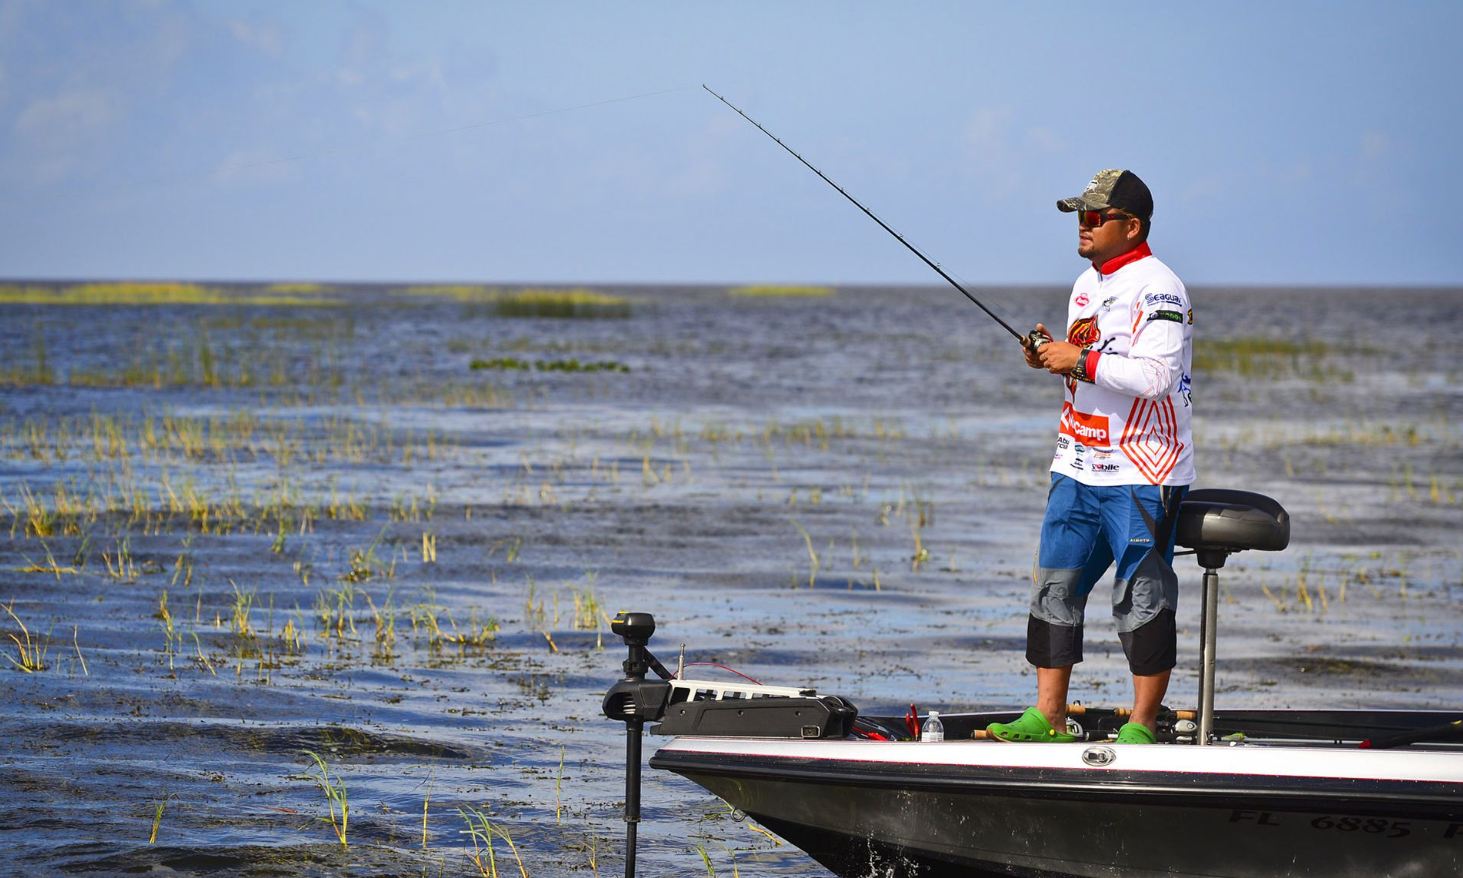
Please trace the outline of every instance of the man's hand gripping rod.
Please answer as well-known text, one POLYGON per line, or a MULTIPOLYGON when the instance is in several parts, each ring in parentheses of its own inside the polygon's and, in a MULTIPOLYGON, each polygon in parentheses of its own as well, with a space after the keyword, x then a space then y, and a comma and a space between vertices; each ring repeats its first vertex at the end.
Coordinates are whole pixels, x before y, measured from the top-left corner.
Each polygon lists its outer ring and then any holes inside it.
POLYGON ((1021 343, 1034 351, 1051 339, 1036 329, 1024 336, 1014 329, 948 274, 936 263, 911 244, 901 235, 881 220, 870 210, 759 123, 718 93, 703 84, 703 88, 751 123, 816 174, 857 207, 981 309, 1021 343))

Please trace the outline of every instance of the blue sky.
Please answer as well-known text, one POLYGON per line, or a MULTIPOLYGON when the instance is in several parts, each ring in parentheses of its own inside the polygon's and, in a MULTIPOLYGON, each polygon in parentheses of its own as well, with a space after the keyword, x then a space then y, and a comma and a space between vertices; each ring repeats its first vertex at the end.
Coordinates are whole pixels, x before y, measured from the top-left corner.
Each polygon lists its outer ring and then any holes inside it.
POLYGON ((0 276, 536 282, 727 282, 940 283, 932 272, 764 136, 698 88, 705 81, 747 111, 962 279, 974 284, 1068 283, 1080 268, 1073 220, 1053 207, 1102 167, 1131 167, 1155 190, 1154 249, 1191 284, 1463 284, 1453 226, 1463 182, 1463 54, 1452 44, 1463 30, 1463 4, 1309 2, 1076 4, 689 2, 297 2, 0 0, 0 276))

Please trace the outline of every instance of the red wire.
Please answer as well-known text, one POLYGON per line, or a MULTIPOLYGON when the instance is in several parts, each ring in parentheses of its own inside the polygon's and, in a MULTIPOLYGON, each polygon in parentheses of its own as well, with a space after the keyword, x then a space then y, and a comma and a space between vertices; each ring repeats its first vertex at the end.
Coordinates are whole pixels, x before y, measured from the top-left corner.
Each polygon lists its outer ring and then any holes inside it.
POLYGON ((749 681, 758 686, 765 685, 747 675, 727 666, 711 662, 692 662, 686 664, 687 667, 699 665, 710 666, 728 671, 749 681))

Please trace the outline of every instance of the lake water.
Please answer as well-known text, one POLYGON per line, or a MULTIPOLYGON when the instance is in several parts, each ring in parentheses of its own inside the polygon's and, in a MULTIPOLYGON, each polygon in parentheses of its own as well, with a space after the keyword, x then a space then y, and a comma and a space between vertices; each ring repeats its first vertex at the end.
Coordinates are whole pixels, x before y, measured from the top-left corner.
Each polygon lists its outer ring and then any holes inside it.
MULTIPOLYGON (((825 297, 748 298, 718 288, 597 287, 631 302, 627 318, 508 318, 481 292, 335 286, 318 294, 326 304, 0 305, 0 628, 1 639, 0 840, 11 869, 28 874, 478 875, 469 828, 492 822, 497 870, 539 876, 622 874, 623 727, 600 716, 600 700, 625 655, 605 620, 625 608, 655 613, 661 660, 725 664, 765 683, 817 686, 873 712, 1025 706, 1035 687, 1023 657, 1026 591, 1062 393, 1056 379, 1023 366, 1015 341, 948 288, 847 288, 825 297), (344 785, 350 813, 341 845, 317 762, 344 785)), ((1463 387, 1458 380, 1463 290, 1199 289, 1193 291, 1200 348, 1194 378, 1199 485, 1262 491, 1293 514, 1291 548, 1273 555, 1236 556, 1223 571, 1219 658, 1220 707, 1457 707, 1463 699, 1463 387)), ((640 874, 717 874, 822 875, 821 869, 683 780, 647 773, 640 874)), ((1072 696, 1093 705, 1128 701, 1127 666, 1098 598, 1072 696)), ((1180 654, 1169 705, 1196 702, 1198 566, 1181 559, 1180 654)), ((1063 322, 1064 289, 978 290, 1018 326, 1063 322)))

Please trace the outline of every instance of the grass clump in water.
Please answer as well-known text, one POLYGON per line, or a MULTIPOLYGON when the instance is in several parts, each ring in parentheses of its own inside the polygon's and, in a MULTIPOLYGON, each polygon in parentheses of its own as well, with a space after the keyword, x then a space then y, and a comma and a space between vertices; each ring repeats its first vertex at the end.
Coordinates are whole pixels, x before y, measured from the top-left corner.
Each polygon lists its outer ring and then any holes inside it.
POLYGON ((512 357, 504 357, 491 360, 472 359, 469 368, 473 370, 492 370, 515 371, 527 370, 533 368, 531 363, 512 357))
POLYGON ((772 285, 751 285, 730 289, 730 295, 744 297, 777 298, 818 297, 833 296, 835 289, 824 286, 772 285))
POLYGON ((1248 377, 1280 377, 1288 375, 1319 376, 1328 372, 1320 361, 1332 352, 1330 345, 1323 341, 1314 339, 1294 339, 1260 336, 1231 338, 1200 338, 1195 340, 1193 362, 1195 371, 1212 372, 1231 372, 1248 377))
POLYGON ((48 648, 32 635, 18 616, 14 612, 13 605, 4 607, 6 612, 20 628, 23 639, 12 633, 8 636, 15 642, 18 652, 18 658, 6 657, 16 668, 27 673, 34 673, 45 670, 47 666, 45 659, 48 648))
POLYGON ((508 291, 477 285, 454 285, 428 285, 407 287, 404 292, 409 296, 488 305, 497 316, 540 318, 622 318, 630 316, 630 300, 581 288, 566 289, 526 288, 508 291))
POLYGON ((549 289, 524 289, 509 293, 498 294, 492 303, 498 315, 506 317, 569 318, 626 318, 630 316, 630 302, 626 299, 599 293, 586 289, 553 290, 549 289))
POLYGON ((581 362, 576 359, 530 362, 511 357, 503 357, 491 360, 473 359, 469 366, 473 370, 501 370, 516 371, 534 369, 540 371, 573 372, 614 372, 627 373, 631 371, 627 365, 614 361, 581 362))
POLYGON ((232 293, 216 288, 181 282, 97 282, 60 287, 0 285, 0 304, 72 305, 76 306, 131 305, 244 305, 299 306, 332 304, 328 299, 303 295, 299 289, 291 292, 277 291, 232 293))
POLYGON ((343 779, 331 776, 326 762, 318 753, 304 749, 303 754, 311 758, 314 764, 308 774, 313 778, 326 796, 329 810, 328 820, 342 847, 347 847, 347 837, 349 810, 347 791, 343 779))
POLYGON ((327 288, 322 284, 311 282, 283 282, 269 285, 266 291, 270 293, 291 294, 312 294, 324 292, 327 288))

